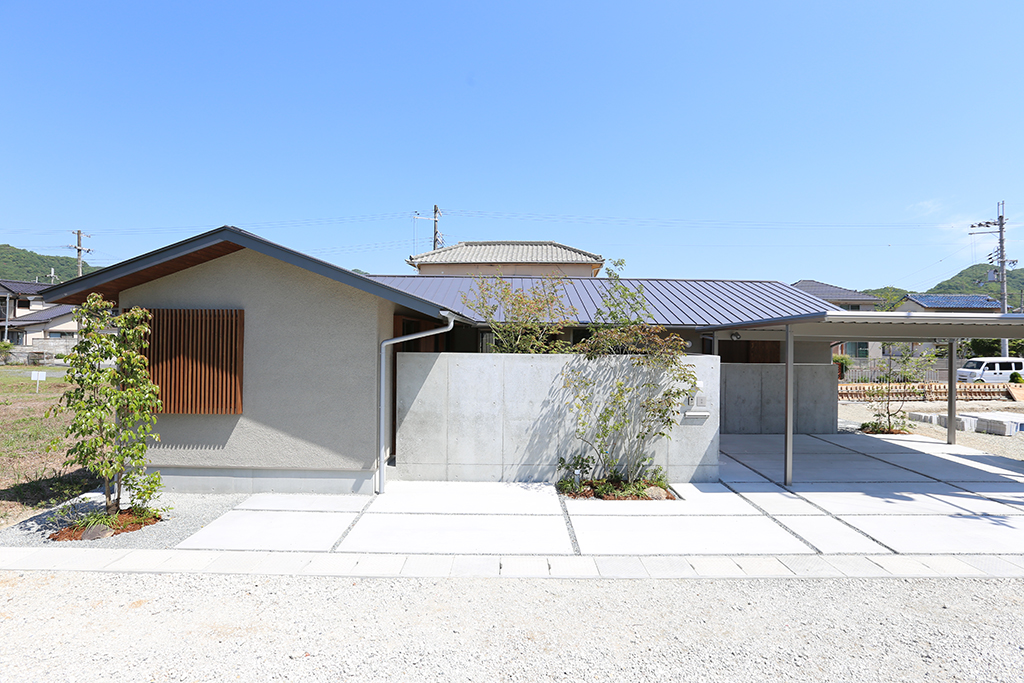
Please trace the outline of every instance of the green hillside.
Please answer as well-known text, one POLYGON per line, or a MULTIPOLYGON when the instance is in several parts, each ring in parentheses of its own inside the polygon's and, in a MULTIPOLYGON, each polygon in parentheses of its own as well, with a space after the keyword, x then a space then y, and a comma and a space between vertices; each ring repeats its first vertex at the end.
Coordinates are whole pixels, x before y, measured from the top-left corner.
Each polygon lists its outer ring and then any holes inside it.
MULTIPOLYGON (((0 244, 0 279, 8 279, 28 281, 35 281, 38 276, 40 282, 48 282, 50 270, 52 267, 60 281, 67 281, 77 276, 77 261, 75 257, 42 255, 31 251, 16 248, 6 244, 0 244)), ((83 274, 99 269, 83 262, 83 274)))
MULTIPOLYGON (((970 266, 951 278, 937 284, 923 293, 934 294, 986 294, 997 301, 1000 296, 1000 282, 987 282, 988 271, 997 268, 983 263, 970 266)), ((1024 289, 1024 268, 1007 271, 1008 303, 1012 306, 1018 306, 1024 289)), ((897 303, 909 291, 895 287, 889 286, 879 288, 862 290, 866 293, 871 294, 891 303, 889 307, 879 306, 879 310, 891 310, 893 304, 897 303)))

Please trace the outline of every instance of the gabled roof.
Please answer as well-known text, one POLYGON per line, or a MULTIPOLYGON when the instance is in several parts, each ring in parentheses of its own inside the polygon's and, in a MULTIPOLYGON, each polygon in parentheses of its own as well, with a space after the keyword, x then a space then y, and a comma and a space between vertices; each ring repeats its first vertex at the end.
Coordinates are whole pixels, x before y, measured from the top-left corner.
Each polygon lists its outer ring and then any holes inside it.
POLYGON ((574 263, 602 265, 605 260, 599 255, 550 241, 473 241, 464 242, 409 257, 406 262, 414 266, 418 264, 485 264, 520 263, 567 264, 574 263))
POLYGON ((801 280, 792 284, 792 286, 819 298, 829 301, 837 301, 850 302, 861 301, 867 303, 875 303, 880 301, 879 297, 857 291, 844 288, 813 280, 801 280))
POLYGON ((0 295, 6 294, 5 290, 12 294, 29 296, 38 294, 43 290, 51 286, 51 283, 40 283, 16 280, 0 279, 0 295))
POLYGON ((91 292, 98 292, 108 299, 115 300, 121 291, 221 257, 242 249, 250 249, 385 299, 432 317, 440 318, 441 308, 432 302, 393 288, 347 270, 268 241, 253 234, 231 226, 224 226, 177 243, 45 289, 42 293, 46 301, 71 304, 82 304, 91 292))
MULTIPOLYGON (((635 290, 641 285, 655 323, 673 328, 680 328, 721 324, 838 310, 836 306, 783 283, 769 281, 646 279, 623 279, 622 283, 635 290)), ((462 293, 473 296, 475 279, 467 276, 404 275, 400 276, 369 276, 374 280, 429 300, 448 309, 480 322, 480 318, 462 303, 462 293)), ((576 309, 576 319, 582 324, 590 323, 609 285, 608 278, 566 277, 558 279, 564 287, 566 301, 576 309)), ((537 277, 505 277, 515 289, 529 289, 544 279, 537 277)))
MULTIPOLYGON (((25 315, 10 318, 8 322, 10 327, 20 327, 49 322, 66 315, 70 314, 75 310, 75 306, 66 304, 60 304, 43 309, 37 310, 25 315)), ((3 319, 0 319, 0 326, 4 323, 3 319)))
POLYGON ((960 309, 997 310, 1002 304, 986 295, 980 294, 975 295, 969 294, 907 294, 903 299, 912 301, 925 308, 936 309, 947 309, 951 308, 960 309))

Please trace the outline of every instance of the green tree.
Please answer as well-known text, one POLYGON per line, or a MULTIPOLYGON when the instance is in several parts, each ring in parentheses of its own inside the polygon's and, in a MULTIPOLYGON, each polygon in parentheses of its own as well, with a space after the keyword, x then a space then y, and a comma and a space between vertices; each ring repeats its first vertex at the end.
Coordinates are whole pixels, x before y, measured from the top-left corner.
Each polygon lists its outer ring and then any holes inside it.
POLYGON ((908 431, 910 427, 904 408, 907 401, 918 398, 924 394, 924 389, 917 384, 924 379, 926 371, 933 366, 936 355, 934 350, 915 356, 911 345, 907 343, 887 343, 882 346, 888 349, 888 355, 875 363, 879 373, 879 383, 867 390, 867 396, 870 401, 875 419, 861 426, 864 431, 875 433, 902 433, 908 431))
POLYGON ((62 396, 53 412, 71 411, 73 416, 64 436, 74 441, 68 451, 65 466, 79 465, 103 479, 107 515, 118 513, 123 490, 127 490, 135 507, 146 508, 160 488, 160 473, 145 473, 148 439, 159 440, 159 436, 151 431, 161 405, 157 388, 148 375, 148 361, 143 352, 148 343, 150 312, 136 307, 116 317, 111 314, 112 304, 93 292, 75 314, 79 327, 79 341, 65 359, 69 367, 64 378, 73 385, 62 396))
POLYGON ((509 280, 503 278, 499 272, 496 277, 475 276, 473 291, 462 294, 462 302, 486 322, 494 337, 493 351, 497 353, 532 354, 563 353, 568 350, 570 342, 558 338, 566 328, 575 323, 575 309, 566 302, 563 285, 559 277, 544 277, 528 289, 515 288, 509 280))
MULTIPOLYGON (((657 438, 668 438, 681 413, 685 402, 696 390, 696 377, 692 366, 683 362, 685 344, 682 339, 653 323, 642 286, 628 287, 618 276, 625 263, 619 259, 606 269, 608 285, 590 330, 592 335, 574 347, 581 355, 581 360, 564 371, 564 385, 571 397, 569 406, 575 420, 574 435, 594 454, 594 458, 576 458, 580 462, 592 463, 603 475, 621 479, 631 484, 641 479, 654 459, 649 447, 657 438), (621 372, 621 365, 608 361, 613 354, 629 356, 630 372, 621 372)), ((559 465, 566 469, 568 464, 563 460, 559 465)))

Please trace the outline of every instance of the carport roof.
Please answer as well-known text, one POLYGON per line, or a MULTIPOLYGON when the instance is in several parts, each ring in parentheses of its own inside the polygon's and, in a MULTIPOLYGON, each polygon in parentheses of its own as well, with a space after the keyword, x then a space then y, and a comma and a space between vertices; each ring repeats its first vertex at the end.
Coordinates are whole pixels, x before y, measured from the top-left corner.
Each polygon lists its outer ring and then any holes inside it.
POLYGON ((930 341, 957 338, 993 338, 1016 339, 1024 338, 1024 314, 900 312, 856 311, 825 311, 821 312, 721 325, 714 325, 697 328, 702 332, 716 332, 730 330, 753 329, 784 332, 786 326, 790 326, 794 337, 803 340, 842 341, 930 341))

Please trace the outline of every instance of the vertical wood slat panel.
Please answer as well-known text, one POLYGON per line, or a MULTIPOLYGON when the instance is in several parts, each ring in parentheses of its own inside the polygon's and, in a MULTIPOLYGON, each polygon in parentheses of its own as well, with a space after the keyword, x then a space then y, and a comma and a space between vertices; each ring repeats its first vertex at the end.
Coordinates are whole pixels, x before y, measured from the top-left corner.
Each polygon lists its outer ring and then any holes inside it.
POLYGON ((242 414, 242 383, 244 336, 244 310, 192 310, 152 309, 153 319, 151 324, 150 345, 147 351, 152 379, 160 389, 160 397, 163 402, 163 414, 242 414))

